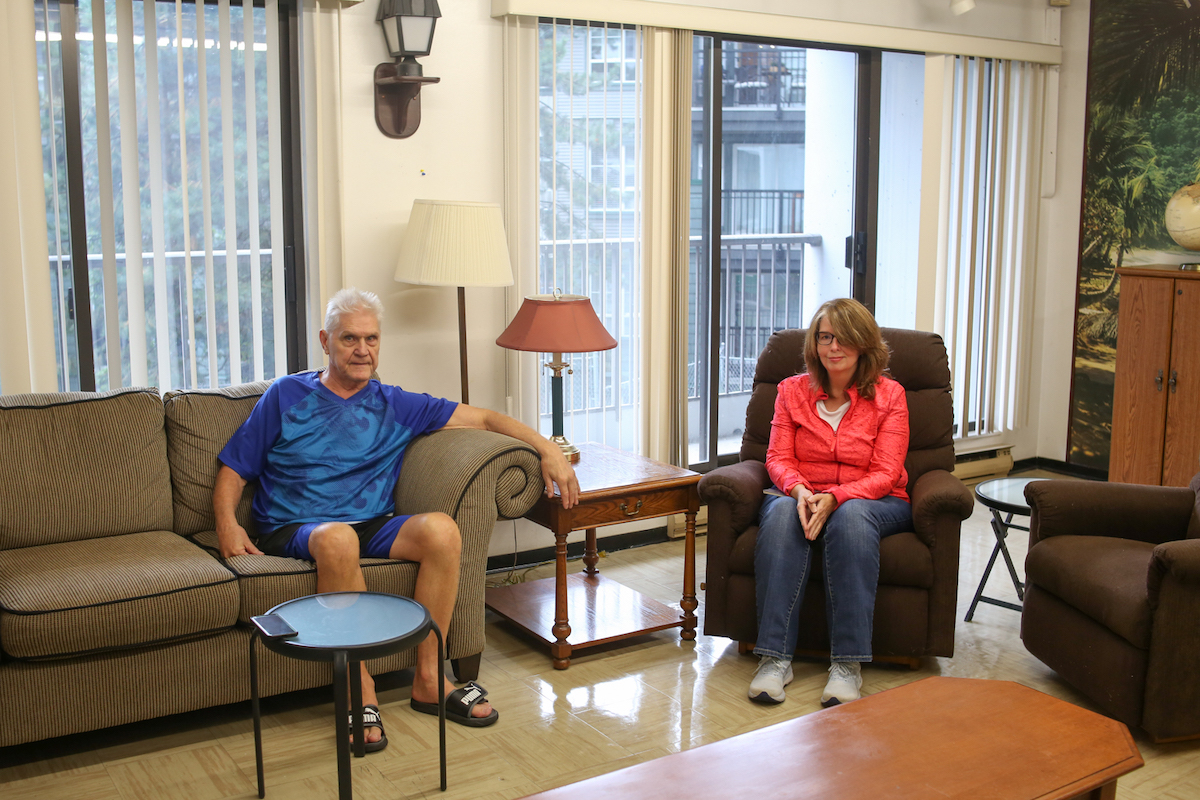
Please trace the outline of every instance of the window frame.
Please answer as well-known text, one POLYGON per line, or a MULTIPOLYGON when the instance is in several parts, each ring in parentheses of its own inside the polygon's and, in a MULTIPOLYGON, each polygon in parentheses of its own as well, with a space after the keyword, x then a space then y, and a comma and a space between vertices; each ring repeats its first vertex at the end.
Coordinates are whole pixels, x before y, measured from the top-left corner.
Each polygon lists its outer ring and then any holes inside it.
POLYGON ((693 32, 696 37, 707 37, 711 43, 704 81, 707 144, 699 146, 704 159, 702 173, 708 176, 707 191, 702 194, 702 207, 709 229, 710 243, 707 268, 708 303, 697 309, 697 346, 704 340, 699 331, 702 321, 708 333, 708 405, 701 404, 699 425, 706 430, 707 452, 702 452, 700 461, 688 464, 690 469, 703 472, 740 461, 739 453, 718 454, 719 416, 717 412, 721 373, 710 365, 720 364, 721 332, 719 323, 722 295, 720 238, 722 218, 721 190, 721 182, 712 178, 723 175, 724 147, 714 145, 722 141, 722 119, 720 99, 714 90, 721 86, 721 54, 726 41, 850 52, 858 55, 856 141, 855 145, 854 206, 853 230, 864 238, 864 245, 855 259, 851 279, 851 295, 874 313, 877 239, 881 64, 883 48, 756 36, 697 30, 693 32))
MULTIPOLYGON (((280 89, 282 189, 284 258, 285 372, 294 373, 307 368, 306 314, 300 299, 305 297, 305 256, 299 239, 303 229, 303 197, 301 141, 299 4, 297 0, 278 0, 280 43, 280 89)), ((62 287, 66 311, 75 324, 76 363, 79 374, 79 391, 96 392, 96 382, 90 290, 84 295, 89 301, 80 303, 78 287, 90 287, 88 256, 82 132, 80 54, 77 36, 78 0, 56 0, 61 32, 62 105, 67 168, 68 232, 71 256, 71 287, 62 287)), ((217 5, 216 0, 182 0, 190 4, 217 5)), ((264 0, 248 0, 254 8, 265 8, 264 0)), ((244 0, 229 0, 231 5, 245 6, 244 0)))

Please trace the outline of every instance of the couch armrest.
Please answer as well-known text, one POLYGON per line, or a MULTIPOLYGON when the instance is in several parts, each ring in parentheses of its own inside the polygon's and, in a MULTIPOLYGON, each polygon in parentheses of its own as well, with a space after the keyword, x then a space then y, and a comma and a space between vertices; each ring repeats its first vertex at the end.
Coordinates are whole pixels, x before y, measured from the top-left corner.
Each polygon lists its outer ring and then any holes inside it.
POLYGON ((763 497, 763 490, 773 485, 762 461, 746 460, 713 470, 700 479, 698 490, 702 501, 709 505, 711 518, 714 506, 722 504, 728 508, 729 522, 733 530, 740 532, 755 522, 763 497))
POLYGON ((914 528, 917 535, 931 550, 936 543, 935 532, 943 518, 960 522, 971 516, 974 508, 974 498, 971 491, 949 471, 942 469, 935 469, 922 474, 914 484, 911 499, 914 528))
POLYGON ((478 501, 492 506, 497 518, 511 519, 522 516, 534 503, 544 488, 538 453, 527 444, 502 434, 474 429, 450 429, 419 437, 409 445, 395 493, 397 513, 408 514, 441 511, 457 519, 469 496, 478 494, 478 501))
POLYGON ((497 518, 518 518, 532 506, 544 490, 539 454, 528 444, 498 433, 474 429, 450 429, 419 437, 408 446, 395 492, 397 514, 410 514, 440 511, 450 515, 459 526, 462 542, 459 590, 447 644, 450 652, 470 654, 481 653, 485 647, 484 616, 484 588, 487 554, 497 518))
POLYGON ((1151 640, 1147 669, 1142 727, 1158 740, 1196 735, 1200 718, 1200 683, 1195 680, 1196 665, 1200 662, 1200 637, 1196 637, 1196 620, 1200 610, 1200 539, 1188 539, 1160 544, 1154 548, 1147 579, 1148 599, 1153 617, 1151 640))
MULTIPOLYGON (((1148 600, 1152 610, 1157 609, 1161 593, 1166 582, 1171 581, 1190 587, 1194 591, 1200 591, 1200 539, 1191 539, 1166 542, 1155 547, 1153 553, 1147 578, 1148 600)), ((1200 605, 1192 613, 1200 613, 1200 605)))
POLYGON ((1025 489, 1025 496, 1031 510, 1030 533, 1030 548, 1042 539, 1058 535, 1098 535, 1130 539, 1158 544, 1184 537, 1195 501, 1195 494, 1187 488, 1070 480, 1032 481, 1025 489))

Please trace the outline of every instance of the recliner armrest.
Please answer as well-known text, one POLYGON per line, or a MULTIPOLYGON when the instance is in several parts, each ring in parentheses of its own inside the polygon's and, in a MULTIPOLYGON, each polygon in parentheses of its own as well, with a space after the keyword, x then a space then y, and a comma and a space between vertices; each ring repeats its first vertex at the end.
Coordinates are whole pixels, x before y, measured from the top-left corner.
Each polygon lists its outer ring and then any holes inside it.
POLYGON ((700 479, 698 489, 701 499, 711 506, 717 502, 729 505, 731 526, 739 532, 755 522, 762 501, 764 489, 772 485, 764 463, 758 461, 747 460, 713 470, 700 479))
POLYGON ((1030 548, 1041 539, 1059 535, 1096 535, 1130 539, 1158 544, 1184 537, 1195 500, 1195 494, 1187 488, 1070 480, 1033 481, 1025 487, 1025 496, 1031 510, 1030 533, 1030 548))
POLYGON ((914 484, 911 499, 915 533, 931 549, 935 544, 934 535, 939 518, 947 516, 960 521, 969 518, 974 508, 974 499, 971 491, 949 471, 942 469, 935 469, 922 474, 914 484))
POLYGON ((1148 599, 1151 609, 1156 609, 1164 582, 1170 579, 1194 587, 1200 587, 1200 539, 1190 539, 1166 542, 1158 545, 1154 548, 1147 578, 1148 599))

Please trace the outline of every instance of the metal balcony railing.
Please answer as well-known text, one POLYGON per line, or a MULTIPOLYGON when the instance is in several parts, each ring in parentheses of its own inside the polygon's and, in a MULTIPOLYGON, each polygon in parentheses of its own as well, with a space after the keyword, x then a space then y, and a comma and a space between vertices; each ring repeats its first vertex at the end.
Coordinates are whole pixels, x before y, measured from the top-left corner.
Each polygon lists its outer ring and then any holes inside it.
MULTIPOLYGON (((820 243, 821 236, 808 234, 773 234, 753 236, 722 236, 721 243, 720 350, 716 367, 718 392, 722 397, 751 391, 757 357, 773 332, 780 329, 799 327, 802 323, 804 260, 805 245, 820 243)), ((696 294, 697 278, 706 257, 702 237, 692 236, 690 252, 692 277, 690 341, 696 342, 696 294)), ((700 397, 699 384, 708 354, 689 352, 688 389, 690 400, 700 397)))
MULTIPOLYGON (((721 232, 723 236, 736 235, 790 234, 803 233, 804 191, 795 189, 732 189, 721 192, 721 232)), ((690 206, 691 230, 692 236, 699 235, 704 226, 703 211, 703 186, 694 185, 691 189, 690 206)))
MULTIPOLYGON (((780 109, 802 108, 806 100, 806 50, 799 48, 783 48, 745 43, 741 43, 722 52, 722 107, 770 107, 780 109)), ((693 71, 692 106, 697 107, 704 105, 705 89, 705 71, 700 62, 702 55, 697 49, 693 71)))

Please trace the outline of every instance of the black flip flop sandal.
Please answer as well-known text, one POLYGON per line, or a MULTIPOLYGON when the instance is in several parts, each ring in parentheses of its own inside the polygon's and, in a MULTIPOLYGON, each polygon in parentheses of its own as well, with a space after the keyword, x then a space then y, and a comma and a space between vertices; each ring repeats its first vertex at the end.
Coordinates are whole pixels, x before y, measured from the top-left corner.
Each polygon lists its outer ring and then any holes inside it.
MULTIPOLYGON (((473 717, 470 711, 488 695, 487 690, 471 680, 464 686, 453 691, 446 699, 446 719, 468 727, 487 727, 498 721, 499 713, 494 707, 487 717, 473 717)), ((438 716, 438 704, 411 699, 410 704, 413 709, 421 713, 438 716)))
MULTIPOLYGON (((368 727, 376 727, 380 729, 381 735, 380 740, 373 742, 367 740, 364 744, 365 752, 377 752, 387 747, 388 741, 379 710, 375 704, 363 706, 363 720, 364 738, 368 727)), ((349 733, 351 737, 351 743, 353 748, 353 712, 349 716, 349 733)))

